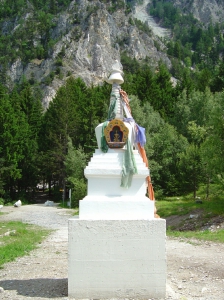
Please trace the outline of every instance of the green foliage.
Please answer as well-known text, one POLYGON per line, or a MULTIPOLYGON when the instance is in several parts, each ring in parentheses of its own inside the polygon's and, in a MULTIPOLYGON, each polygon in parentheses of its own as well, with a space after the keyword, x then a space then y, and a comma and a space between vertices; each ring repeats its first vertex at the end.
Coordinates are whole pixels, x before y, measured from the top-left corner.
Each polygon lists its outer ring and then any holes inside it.
POLYGON ((79 178, 83 178, 83 171, 87 163, 87 156, 84 152, 82 148, 80 147, 77 149, 74 148, 72 144, 72 141, 70 137, 68 137, 68 149, 65 161, 66 171, 68 178, 72 177, 79 178))
POLYGON ((87 190, 87 186, 86 181, 84 178, 84 169, 87 163, 87 156, 84 152, 82 148, 76 149, 73 147, 71 138, 68 138, 68 152, 65 159, 66 175, 67 177, 66 182, 67 180, 67 184, 72 190, 72 198, 71 207, 75 208, 79 206, 79 200, 81 200, 86 196, 87 190))
POLYGON ((60 58, 58 58, 55 63, 56 66, 62 66, 63 64, 62 59, 60 58))
POLYGON ((207 122, 210 117, 212 108, 214 104, 216 96, 207 89, 203 92, 192 90, 188 96, 185 89, 178 97, 175 103, 174 108, 173 118, 169 122, 174 125, 182 135, 186 136, 189 139, 191 139, 188 129, 189 122, 195 122, 197 125, 202 127, 206 125, 207 127, 207 122))
MULTIPOLYGON (((18 59, 21 59, 24 64, 35 58, 42 59, 47 58, 56 41, 56 38, 52 39, 52 34, 53 30, 56 25, 55 21, 57 20, 56 15, 67 8, 71 1, 69 0, 45 0, 47 1, 39 0, 33 0, 29 1, 19 0, 8 0, 10 1, 3 0, 0 4, 0 21, 4 30, 1 31, 0 36, 0 64, 6 65, 13 62, 18 59)), ((2 80, 5 84, 6 79, 2 80)))
MULTIPOLYGON (((183 13, 169 1, 155 0, 149 7, 148 13, 159 19, 161 24, 165 27, 171 28, 173 38, 166 43, 168 48, 167 53, 170 57, 174 57, 185 62, 188 67, 195 65, 201 70, 206 68, 213 72, 219 60, 219 55, 223 52, 224 46, 223 38, 221 32, 223 28, 223 24, 214 24, 210 23, 207 27, 202 24, 190 14, 183 13)), ((175 77, 179 78, 177 73, 175 73, 175 77)))
POLYGON ((128 55, 124 52, 122 53, 121 54, 121 61, 123 68, 124 69, 126 73, 130 73, 134 74, 135 73, 140 69, 140 65, 138 61, 134 58, 135 59, 130 59, 130 57, 128 57, 128 55))
POLYGON ((39 136, 39 130, 41 125, 42 113, 42 106, 39 99, 33 99, 32 92, 30 86, 26 81, 19 89, 15 88, 10 95, 2 86, 1 90, 0 103, 1 101, 0 110, 1 119, 0 126, 0 134, 2 141, 0 149, 0 164, 1 168, 0 175, 0 194, 4 196, 6 203, 7 201, 7 193, 9 192, 11 197, 15 199, 18 195, 15 194, 15 189, 19 192, 24 191, 35 186, 38 174, 37 163, 39 136))
POLYGON ((72 0, 56 0, 58 1, 52 0, 30 0, 28 5, 27 1, 23 0, 2 0, 0 6, 0 19, 14 17, 19 15, 19 16, 27 9, 29 4, 33 5, 33 9, 39 10, 48 11, 52 13, 56 13, 65 8, 71 1, 72 0))
MULTIPOLYGON (((224 184, 223 149, 223 92, 213 93, 221 83, 222 64, 216 69, 215 81, 209 68, 199 71, 191 72, 189 68, 185 68, 178 58, 174 59, 173 64, 174 73, 178 71, 181 79, 176 87, 172 85, 170 72, 164 64, 160 62, 156 70, 149 67, 149 58, 141 62, 127 57, 127 53, 123 53, 121 59, 125 72, 125 81, 122 87, 129 95, 131 101, 132 113, 137 123, 146 129, 147 143, 145 147, 149 161, 152 179, 157 198, 167 195, 175 195, 181 192, 185 194, 192 192, 196 193, 201 184, 205 184, 207 198, 209 198, 212 180, 224 184), (212 93, 207 86, 207 80, 213 87, 212 93)), ((80 79, 69 78, 65 85, 61 87, 43 115, 40 100, 41 94, 39 85, 31 86, 24 78, 22 83, 17 86, 10 92, 1 85, 0 90, 0 134, 2 142, 0 146, 0 197, 4 198, 4 202, 9 202, 17 197, 26 194, 25 190, 32 189, 41 180, 57 183, 62 190, 67 183, 75 187, 73 193, 74 200, 72 205, 77 205, 77 201, 83 198, 86 192, 86 184, 83 174, 83 169, 96 147, 95 128, 98 124, 106 120, 111 89, 111 85, 105 84, 101 86, 89 87, 80 79), (69 144, 69 136, 73 144, 76 161, 70 171, 65 163, 68 158, 69 144)), ((52 81, 55 75, 62 76, 61 65, 65 49, 62 49, 57 58, 58 69, 50 74, 45 80, 52 81)), ((176 42, 173 46, 177 57, 184 57, 182 50, 181 43, 176 42)))
POLYGON ((73 208, 77 208, 79 205, 79 200, 81 200, 86 196, 87 192, 87 185, 84 179, 70 178, 71 182, 74 187, 72 190, 72 196, 71 207, 73 208))
POLYGON ((6 90, 2 87, 0 87, 0 136, 1 140, 0 153, 0 162, 1 168, 0 175, 1 173, 0 190, 3 195, 3 188, 7 183, 10 178, 17 179, 21 177, 21 172, 18 166, 19 161, 24 158, 23 148, 24 150, 24 143, 28 134, 28 128, 25 120, 25 116, 21 113, 19 114, 14 110, 12 105, 10 102, 9 95, 6 94, 6 90))
POLYGON ((152 31, 149 27, 147 23, 143 23, 143 22, 135 18, 134 21, 134 23, 139 30, 144 32, 150 36, 152 35, 152 31))
POLYGON ((27 2, 24 0, 16 0, 18 1, 10 0, 2 0, 0 4, 0 19, 5 18, 11 17, 15 16, 18 12, 21 13, 22 8, 26 8, 27 6, 27 2))
MULTIPOLYGON (((39 136, 40 130, 42 123, 42 119, 43 109, 39 98, 34 98, 30 84, 25 81, 18 91, 15 90, 12 95, 12 102, 16 104, 13 105, 19 105, 18 109, 24 114, 25 118, 28 128, 26 139, 24 142, 24 147, 23 151, 24 156, 22 160, 19 161, 19 167, 21 170, 21 176, 22 180, 17 181, 19 192, 20 190, 27 191, 28 187, 32 188, 36 185, 38 168, 37 163, 37 158, 39 154, 39 136), (18 96, 20 101, 18 104, 18 96)), ((20 140, 22 137, 22 130, 20 133, 20 140)))
POLYGON ((159 190, 168 195, 177 193, 180 183, 178 179, 179 175, 177 167, 180 153, 181 153, 187 148, 187 140, 182 136, 178 134, 175 128, 164 122, 158 113, 154 111, 152 107, 146 102, 142 107, 139 100, 136 97, 130 96, 131 101, 130 104, 133 112, 132 114, 136 122, 140 125, 145 128, 147 143, 145 147, 150 167, 152 180, 155 191, 159 190))
POLYGON ((62 189, 66 180, 73 182, 72 176, 74 177, 78 188, 77 195, 84 194, 79 191, 84 189, 84 181, 82 183, 84 163, 81 163, 82 160, 80 155, 90 155, 96 147, 95 128, 98 124, 106 118, 107 112, 107 108, 106 104, 108 101, 110 92, 107 86, 87 88, 84 82, 80 79, 69 78, 65 86, 61 87, 54 98, 44 116, 42 131, 43 137, 41 148, 43 154, 41 159, 42 163, 42 171, 48 178, 48 182, 54 178, 62 189), (73 159, 67 154, 70 149, 69 139, 71 139, 73 145, 75 145, 76 150, 74 150, 76 154, 74 158, 75 163, 63 164, 68 159, 73 159), (73 168, 69 171, 68 165, 73 168), (73 170, 76 173, 72 174, 73 170), (82 177, 79 173, 82 172, 82 177))
POLYGON ((129 24, 133 26, 135 24, 133 18, 129 18, 128 23, 129 21, 129 24))
POLYGON ((223 177, 224 171, 223 159, 224 151, 224 123, 223 119, 224 105, 224 98, 223 92, 216 95, 215 100, 214 98, 213 104, 208 120, 208 134, 202 146, 203 156, 209 169, 212 170, 213 178, 221 182, 223 177), (214 177, 214 173, 217 175, 214 177))
POLYGON ((162 63, 159 64, 158 69, 155 73, 145 64, 141 67, 139 63, 134 60, 130 61, 126 55, 122 55, 122 61, 129 72, 126 76, 127 76, 126 83, 124 83, 124 89, 130 94, 134 94, 138 96, 139 100, 143 103, 149 102, 155 110, 159 112, 162 117, 166 120, 172 118, 176 95, 178 91, 177 89, 173 88, 171 81, 171 77, 169 72, 166 66, 162 63), (132 72, 135 74, 130 74, 132 72))
POLYGON ((110 4, 109 8, 108 6, 108 11, 111 13, 115 12, 116 10, 125 8, 125 4, 123 0, 112 0, 109 2, 110 4))
POLYGON ((177 7, 176 9, 171 2, 166 2, 162 0, 160 1, 154 1, 153 0, 152 5, 150 8, 150 14, 153 15, 153 16, 163 20, 163 25, 166 27, 173 27, 173 24, 177 23, 179 21, 181 14, 180 15, 180 11, 177 7))
POLYGON ((200 151, 199 147, 198 146, 194 144, 190 144, 188 148, 187 148, 185 152, 180 154, 179 168, 181 173, 182 191, 184 193, 191 191, 193 192, 194 199, 196 197, 196 193, 199 187, 199 185, 202 180, 204 174, 203 173, 200 151))
POLYGON ((214 92, 218 91, 219 92, 223 91, 224 87, 224 59, 222 59, 222 61, 220 63, 217 67, 216 71, 216 75, 213 79, 212 83, 211 84, 211 90, 214 92))
POLYGON ((49 75, 46 77, 45 77, 43 81, 46 85, 50 85, 50 83, 54 80, 55 74, 52 70, 49 75))
POLYGON ((214 173, 211 166, 211 161, 212 151, 210 158, 202 146, 207 140, 208 135, 211 130, 208 121, 210 119, 216 97, 204 86, 202 92, 193 90, 193 81, 191 78, 192 84, 186 76, 185 83, 188 93, 184 90, 181 94, 179 87, 173 88, 170 81, 170 76, 165 66, 161 65, 159 71, 154 74, 147 66, 142 67, 131 60, 127 56, 123 56, 126 67, 133 70, 136 68, 136 74, 127 73, 124 89, 129 93, 137 94, 140 101, 137 106, 133 96, 131 96, 131 105, 133 108, 133 115, 137 122, 146 128, 147 141, 151 146, 146 145, 147 154, 150 162, 151 175, 157 196, 161 198, 161 194, 171 195, 180 192, 187 193, 191 191, 195 193, 200 183, 206 182, 208 196, 209 194, 209 183, 212 177, 214 180, 214 173), (161 114, 156 116, 151 115, 152 108, 161 114), (174 126, 164 123, 164 119, 174 126))

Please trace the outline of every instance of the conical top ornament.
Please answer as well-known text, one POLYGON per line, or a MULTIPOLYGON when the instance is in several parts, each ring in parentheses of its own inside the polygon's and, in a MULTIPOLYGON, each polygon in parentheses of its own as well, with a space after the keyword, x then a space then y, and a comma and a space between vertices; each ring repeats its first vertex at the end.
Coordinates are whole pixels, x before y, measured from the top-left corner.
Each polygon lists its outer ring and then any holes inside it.
POLYGON ((115 64, 112 65, 112 71, 110 76, 107 80, 108 83, 111 84, 117 83, 118 84, 122 84, 124 81, 123 76, 122 78, 123 72, 123 68, 120 62, 116 60, 115 64))

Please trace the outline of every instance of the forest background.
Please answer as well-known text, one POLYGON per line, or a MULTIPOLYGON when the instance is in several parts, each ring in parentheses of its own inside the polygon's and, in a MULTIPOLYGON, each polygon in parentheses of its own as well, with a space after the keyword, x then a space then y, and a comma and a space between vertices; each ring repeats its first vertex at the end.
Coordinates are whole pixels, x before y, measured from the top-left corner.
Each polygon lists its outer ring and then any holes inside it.
MULTIPOLYGON (((149 8, 149 13, 158 19, 163 26, 171 30, 172 38, 163 41, 166 45, 165 51, 172 63, 172 67, 168 68, 162 61, 156 67, 150 66, 150 58, 138 61, 129 57, 125 51, 121 52, 121 60, 124 70, 124 83, 121 88, 128 93, 133 116, 136 122, 146 130, 147 143, 145 148, 149 162, 152 180, 157 201, 165 196, 177 196, 191 193, 196 198, 199 187, 203 186, 206 198, 210 198, 210 184, 224 185, 224 62, 223 58, 224 44, 223 32, 224 24, 210 24, 206 26, 198 21, 190 14, 182 14, 171 2, 154 0, 149 8), (174 84, 171 77, 176 79, 174 84)), ((48 55, 54 42, 46 34, 41 44, 36 48, 26 42, 26 36, 32 31, 19 33, 24 35, 23 43, 18 44, 17 36, 0 34, 0 45, 1 82, 0 91, 0 204, 6 204, 18 199, 32 203, 38 183, 47 184, 52 199, 56 201, 61 200, 62 189, 66 200, 66 189, 72 188, 72 204, 74 208, 86 193, 86 181, 82 172, 97 147, 95 136, 95 127, 106 120, 108 110, 111 88, 107 83, 96 86, 87 86, 81 78, 68 78, 65 85, 60 88, 48 108, 44 110, 41 101, 41 88, 35 80, 23 78, 23 80, 12 87, 6 86, 6 66, 19 56, 25 61, 36 58, 40 59, 48 55)), ((36 14, 41 31, 49 32, 53 23, 53 16, 66 8, 70 1, 66 0, 54 1, 31 0, 32 4, 36 7, 36 14)), ((26 0, 1 1, 0 20, 19 14, 26 0)), ((62 51, 57 59, 57 70, 48 77, 49 82, 55 76, 60 76, 60 71, 62 51)), ((151 31, 145 24, 135 21, 139 28, 146 32, 151 31)), ((116 8, 120 1, 103 1, 110 2, 111 11, 116 8)), ((133 1, 127 1, 131 8, 133 1)))

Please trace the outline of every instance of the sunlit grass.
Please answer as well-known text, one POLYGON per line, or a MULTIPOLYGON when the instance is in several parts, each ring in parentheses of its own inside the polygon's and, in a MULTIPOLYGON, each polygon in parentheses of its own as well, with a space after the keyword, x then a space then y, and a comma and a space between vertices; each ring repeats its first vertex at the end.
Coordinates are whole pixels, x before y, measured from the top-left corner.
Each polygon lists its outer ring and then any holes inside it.
MULTIPOLYGON (((224 216, 224 192, 222 187, 214 184, 210 186, 210 190, 209 197, 207 198, 205 186, 201 186, 196 195, 201 198, 200 199, 202 203, 197 203, 194 198, 192 194, 185 196, 165 197, 161 200, 156 201, 157 213, 162 218, 166 218, 170 216, 182 216, 190 214, 200 211, 200 216, 206 224, 212 217, 224 216)), ((192 238, 216 242, 220 242, 224 243, 224 230, 220 229, 216 229, 216 231, 205 230, 197 231, 175 231, 168 229, 166 234, 173 237, 192 238)))
POLYGON ((224 243, 224 230, 218 230, 213 232, 208 230, 200 231, 189 231, 183 232, 177 231, 167 230, 167 235, 171 237, 177 237, 191 239, 195 239, 207 241, 218 242, 224 243))
POLYGON ((180 197, 169 197, 171 198, 167 198, 164 200, 156 201, 157 212, 160 216, 164 218, 173 215, 184 215, 201 206, 193 201, 185 200, 184 198, 180 197))
POLYGON ((213 215, 220 215, 224 214, 224 190, 219 186, 214 184, 210 186, 210 192, 209 197, 207 200, 205 186, 201 186, 196 195, 201 199, 202 203, 196 203, 195 199, 194 199, 192 193, 186 196, 165 197, 161 200, 156 201, 156 205, 158 213, 161 217, 167 217, 173 215, 184 215, 189 213, 197 209, 202 209, 206 213, 210 213, 213 215))
POLYGON ((202 203, 197 203, 193 200, 189 200, 181 197, 175 197, 171 198, 167 198, 164 200, 156 201, 156 205, 158 214, 162 217, 167 217, 173 215, 184 215, 189 213, 195 210, 196 209, 203 209, 205 213, 210 213, 213 215, 220 215, 224 214, 224 199, 219 198, 207 200, 203 200, 202 203))
POLYGON ((13 222, 0 222, 0 268, 6 263, 14 260, 18 257, 26 255, 31 251, 36 248, 41 241, 50 233, 50 230, 43 229, 43 228, 32 225, 26 224, 25 223, 12 221, 13 222))

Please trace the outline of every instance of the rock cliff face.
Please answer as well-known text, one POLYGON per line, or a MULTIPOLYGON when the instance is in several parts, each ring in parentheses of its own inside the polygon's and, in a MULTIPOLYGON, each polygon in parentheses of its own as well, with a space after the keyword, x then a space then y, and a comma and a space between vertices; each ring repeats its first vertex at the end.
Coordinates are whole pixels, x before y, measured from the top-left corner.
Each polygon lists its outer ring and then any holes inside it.
MULTIPOLYGON (((138 29, 135 23, 136 14, 134 15, 131 11, 127 12, 127 6, 120 8, 111 10, 111 5, 110 1, 88 0, 74 0, 70 4, 66 11, 57 15, 54 20, 55 25, 50 34, 52 39, 57 41, 50 53, 47 59, 39 60, 35 59, 26 64, 19 58, 10 66, 7 73, 11 85, 20 81, 24 75, 28 80, 32 79, 40 83, 43 94, 43 105, 46 109, 50 102, 55 95, 59 87, 64 84, 68 76, 81 77, 88 85, 93 84, 99 84, 103 82, 103 78, 108 75, 111 66, 115 59, 120 60, 120 56, 122 51, 126 52, 128 56, 141 60, 147 57, 150 59, 150 63, 155 66, 159 60, 163 60, 170 68, 171 64, 169 59, 163 52, 164 46, 160 39, 152 31, 146 32, 138 29), (45 79, 51 77, 50 83, 45 79), (157 51, 158 44, 160 51, 157 51)), ((173 0, 174 4, 182 9, 186 12, 190 11, 202 21, 207 21, 213 17, 215 21, 223 17, 223 5, 221 1, 209 0, 196 0, 192 1, 184 0, 173 0)), ((3 24, 2 30, 6 30, 16 31, 18 27, 18 19, 13 22, 7 22, 3 24)), ((32 16, 33 7, 30 5, 29 11, 23 16, 27 23, 32 16)), ((40 33, 35 33, 33 42, 34 46, 41 37, 40 33)), ((144 4, 152 2, 144 0, 144 4)))
POLYGON ((208 24, 211 20, 213 23, 222 22, 223 22, 224 14, 224 2, 221 0, 175 0, 171 1, 173 2, 175 6, 181 8, 179 9, 185 13, 192 13, 194 16, 196 18, 203 23, 208 24))
MULTIPOLYGON (((79 1, 72 1, 68 9, 64 12, 57 16, 55 21, 56 25, 51 34, 51 38, 58 40, 53 49, 50 58, 41 60, 35 59, 25 65, 19 58, 10 67, 7 74, 10 79, 11 83, 18 82, 24 75, 28 80, 31 78, 36 81, 41 83, 53 72, 57 74, 49 85, 42 83, 43 99, 43 106, 46 108, 60 86, 64 84, 68 76, 80 77, 88 84, 98 84, 102 82, 104 77, 107 76, 111 66, 115 59, 119 60, 121 51, 126 51, 127 55, 138 60, 148 57, 155 66, 161 58, 170 67, 170 62, 164 53, 158 51, 154 44, 155 37, 152 33, 148 34, 138 29, 134 24, 133 16, 131 12, 127 13, 125 8, 118 9, 113 12, 108 11, 108 3, 105 4, 98 0, 89 1, 85 0, 79 1), (62 57, 58 66, 57 64, 58 56, 62 57), (132 18, 133 22, 129 22, 132 18)), ((26 18, 32 17, 32 13, 26 15, 26 18)), ((158 39, 157 44, 160 43, 163 49, 162 43, 158 39)), ((16 30, 16 26, 12 30, 16 30)))

